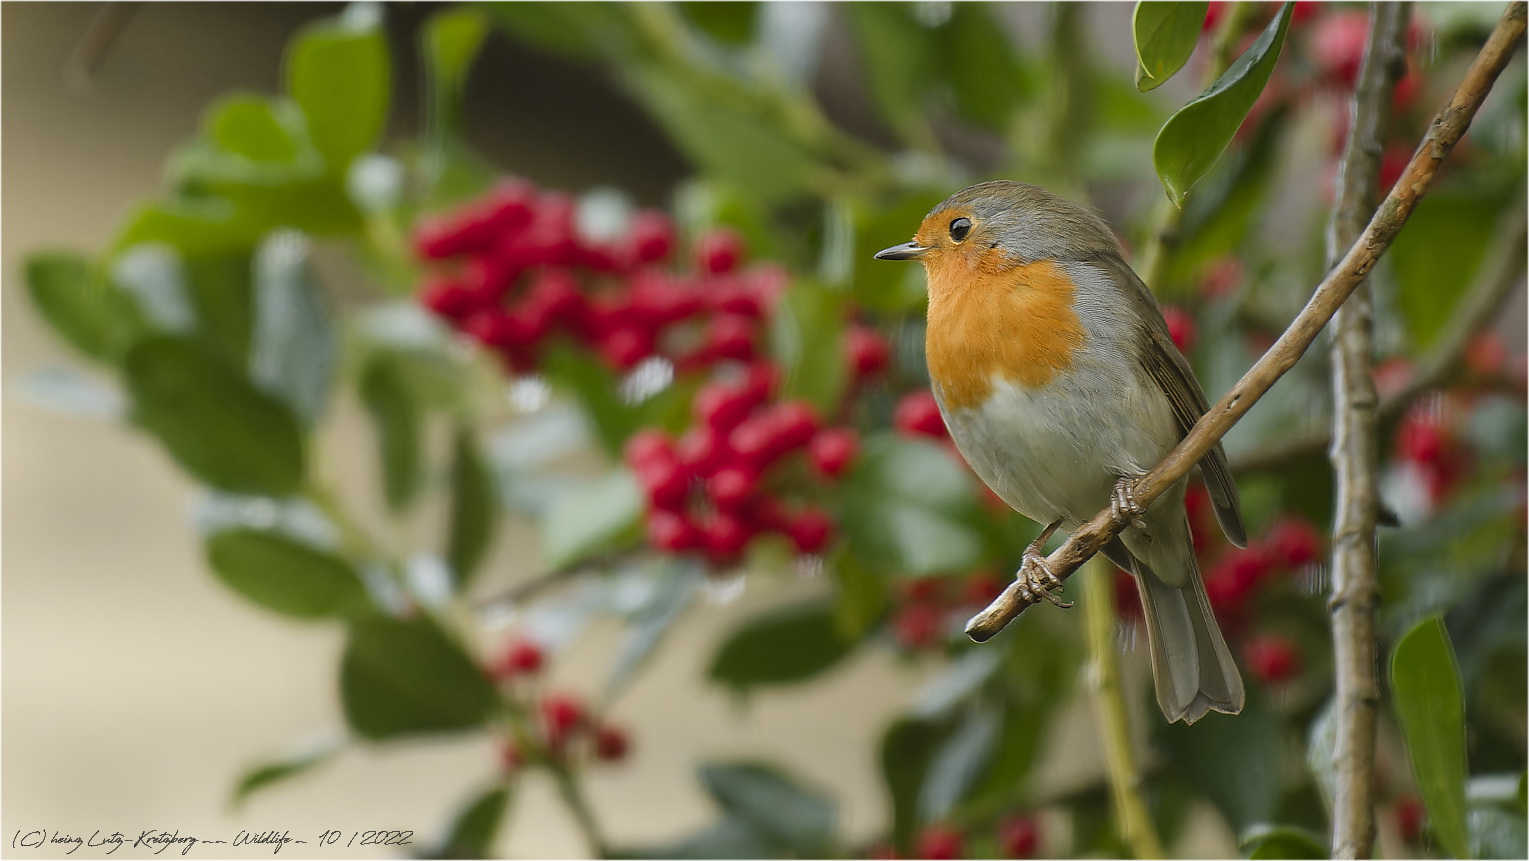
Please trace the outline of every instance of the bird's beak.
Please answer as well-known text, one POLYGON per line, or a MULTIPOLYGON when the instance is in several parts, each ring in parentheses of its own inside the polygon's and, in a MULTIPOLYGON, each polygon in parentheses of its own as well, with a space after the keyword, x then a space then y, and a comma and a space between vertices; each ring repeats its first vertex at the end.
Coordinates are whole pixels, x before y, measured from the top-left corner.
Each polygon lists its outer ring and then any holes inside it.
POLYGON ((874 255, 875 259, 882 260, 904 260, 917 259, 923 256, 930 248, 920 246, 915 242, 910 242, 890 247, 879 252, 874 255))

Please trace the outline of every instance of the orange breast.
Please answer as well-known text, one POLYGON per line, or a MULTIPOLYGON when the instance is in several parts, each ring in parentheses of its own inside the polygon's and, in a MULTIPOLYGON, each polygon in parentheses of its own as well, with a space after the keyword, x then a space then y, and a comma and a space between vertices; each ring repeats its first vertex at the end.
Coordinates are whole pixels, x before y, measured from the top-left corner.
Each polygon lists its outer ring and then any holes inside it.
POLYGON ((970 265, 959 258, 928 260, 929 301, 926 355, 929 370, 947 409, 959 410, 980 405, 989 397, 995 377, 1030 388, 1044 386, 1071 364, 1074 353, 1082 347, 1085 331, 1073 308, 1074 283, 1058 263, 1044 260, 1016 266, 1005 264, 994 249, 970 265))

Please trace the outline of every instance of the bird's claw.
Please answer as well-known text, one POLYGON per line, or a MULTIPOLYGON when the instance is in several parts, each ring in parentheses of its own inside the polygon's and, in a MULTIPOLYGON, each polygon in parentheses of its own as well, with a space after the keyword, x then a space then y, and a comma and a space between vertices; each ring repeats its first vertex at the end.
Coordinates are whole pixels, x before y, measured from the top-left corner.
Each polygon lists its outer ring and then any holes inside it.
POLYGON ((1028 603, 1037 603, 1041 600, 1045 600, 1063 609, 1071 608, 1075 603, 1062 600, 1054 594, 1054 590, 1062 588, 1063 582, 1055 576, 1041 551, 1045 543, 1061 524, 1057 521, 1047 526, 1042 532, 1025 550, 1020 568, 1016 573, 1019 596, 1028 603))
POLYGON ((1112 516, 1117 523, 1142 529, 1146 529, 1141 517, 1144 510, 1134 496, 1134 479, 1123 477, 1115 482, 1110 497, 1110 507, 1112 516))

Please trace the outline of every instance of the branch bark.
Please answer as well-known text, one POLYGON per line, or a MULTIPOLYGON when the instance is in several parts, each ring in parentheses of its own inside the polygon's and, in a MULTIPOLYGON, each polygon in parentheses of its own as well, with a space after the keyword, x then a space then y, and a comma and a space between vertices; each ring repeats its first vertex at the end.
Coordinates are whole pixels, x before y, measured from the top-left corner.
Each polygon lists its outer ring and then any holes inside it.
MULTIPOLYGON (((1373 310, 1368 282, 1361 280, 1335 317, 1333 443, 1330 455, 1337 483, 1336 520, 1333 533, 1333 588, 1329 603, 1334 646, 1337 710, 1332 857, 1350 859, 1368 857, 1374 838, 1374 782, 1376 721, 1379 701, 1375 616, 1379 601, 1375 540, 1379 510, 1378 480, 1377 397, 1373 376, 1373 310)), ((1383 143, 1383 129, 1388 119, 1391 91, 1405 68, 1405 32, 1411 9, 1407 3, 1371 3, 1370 32, 1352 100, 1349 133, 1341 160, 1332 215, 1327 230, 1327 264, 1332 267, 1360 235, 1366 216, 1374 211, 1383 143)))
MULTIPOLYGON (((1134 495, 1143 508, 1151 505, 1171 486, 1186 475, 1276 381, 1292 367, 1396 237, 1419 200, 1425 194, 1443 160, 1464 133, 1494 83, 1511 58, 1525 30, 1525 2, 1510 3, 1447 106, 1435 117, 1407 168, 1358 239, 1317 288, 1311 299, 1267 353, 1218 401, 1164 460, 1134 484, 1134 495)), ((1056 577, 1066 579, 1125 526, 1106 508, 1078 530, 1046 559, 1056 577)), ((1021 597, 1017 580, 966 625, 967 634, 980 643, 987 640, 1020 614, 1030 602, 1021 597)))

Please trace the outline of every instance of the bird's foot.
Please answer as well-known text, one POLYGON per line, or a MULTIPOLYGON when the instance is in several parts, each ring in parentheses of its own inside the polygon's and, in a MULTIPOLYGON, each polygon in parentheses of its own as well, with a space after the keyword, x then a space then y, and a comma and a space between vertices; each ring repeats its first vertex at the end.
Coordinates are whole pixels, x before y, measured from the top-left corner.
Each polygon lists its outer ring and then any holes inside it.
POLYGON ((1123 477, 1115 481, 1110 498, 1111 514, 1116 523, 1145 530, 1146 526, 1141 517, 1144 510, 1135 498, 1134 489, 1135 479, 1123 477))
POLYGON ((1045 543, 1055 532, 1062 522, 1059 520, 1048 525, 1026 549, 1022 558, 1022 563, 1016 575, 1020 597, 1028 603, 1038 603, 1043 599, 1063 609, 1071 608, 1074 602, 1062 600, 1053 593, 1064 584, 1051 570, 1042 551, 1045 543))

